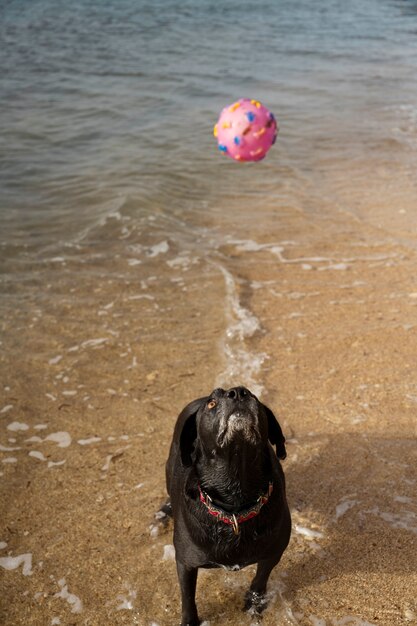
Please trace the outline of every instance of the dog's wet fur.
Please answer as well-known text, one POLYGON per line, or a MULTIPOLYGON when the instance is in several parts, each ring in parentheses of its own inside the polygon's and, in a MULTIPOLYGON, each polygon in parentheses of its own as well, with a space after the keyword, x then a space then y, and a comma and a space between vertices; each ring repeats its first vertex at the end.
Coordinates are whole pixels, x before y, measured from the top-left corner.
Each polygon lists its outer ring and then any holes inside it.
POLYGON ((279 460, 286 458, 285 441, 280 425, 271 410, 262 403, 246 387, 236 387, 228 390, 216 389, 209 396, 192 401, 182 410, 177 420, 166 468, 166 481, 169 498, 157 515, 161 517, 170 516, 174 518, 174 542, 182 602, 182 626, 196 626, 200 624, 195 599, 198 568, 224 567, 233 571, 257 562, 257 571, 245 598, 244 608, 260 613, 266 606, 266 586, 271 571, 279 561, 289 541, 291 530, 291 519, 286 499, 284 474, 279 460), (255 505, 262 494, 267 492, 272 482, 272 493, 255 517, 240 523, 237 529, 211 514, 201 498, 201 492, 207 494, 215 506, 233 516, 255 505))

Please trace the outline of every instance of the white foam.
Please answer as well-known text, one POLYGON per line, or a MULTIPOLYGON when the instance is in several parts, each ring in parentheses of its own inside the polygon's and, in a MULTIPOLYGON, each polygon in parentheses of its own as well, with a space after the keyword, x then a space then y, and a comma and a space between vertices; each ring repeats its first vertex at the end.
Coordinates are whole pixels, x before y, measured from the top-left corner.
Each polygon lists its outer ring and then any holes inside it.
POLYGON ((137 596, 137 592, 133 590, 129 590, 127 595, 119 595, 118 594, 117 599, 122 602, 116 607, 116 610, 132 610, 134 607, 133 601, 135 600, 137 596))
POLYGON ((341 618, 332 618, 332 622, 333 626, 376 626, 375 623, 371 623, 358 617, 354 616, 346 616, 341 618))
POLYGON ((9 452, 19 450, 22 448, 20 447, 11 447, 3 446, 1 443, 0 445, 0 451, 5 452, 9 452))
POLYGON ((234 278, 228 271, 221 267, 225 279, 227 296, 232 315, 235 321, 227 329, 228 338, 237 337, 241 340, 247 337, 251 337, 260 327, 259 319, 241 305, 238 298, 236 284, 234 278))
POLYGON ((181 255, 171 260, 167 260, 167 265, 173 269, 180 268, 183 270, 185 270, 189 269, 190 265, 196 261, 194 260, 192 261, 189 256, 181 255))
POLYGON ((1 541, 0 542, 0 550, 5 549, 7 546, 8 545, 7 542, 1 541))
POLYGON ((237 287, 233 276, 224 267, 218 266, 224 277, 226 289, 226 312, 228 324, 223 343, 223 348, 226 364, 226 368, 217 379, 216 384, 220 386, 234 383, 237 379, 240 383, 246 384, 256 395, 260 396, 264 388, 255 380, 267 355, 263 353, 256 354, 247 352, 243 343, 261 328, 258 318, 241 305, 237 292, 237 287))
POLYGON ((63 356, 61 355, 57 355, 57 356, 50 359, 49 359, 48 363, 49 365, 53 365, 57 364, 62 360, 63 356))
POLYGON ((6 464, 16 463, 19 460, 15 457, 6 457, 2 459, 2 462, 6 464))
POLYGON ((417 623, 417 613, 414 611, 408 608, 404 610, 404 616, 407 621, 417 623))
POLYGON ((106 458, 105 462, 101 469, 101 471, 108 471, 108 470, 110 466, 111 461, 113 457, 113 455, 111 454, 109 455, 107 455, 106 458))
POLYGON ((346 263, 341 262, 339 263, 330 264, 328 265, 323 267, 319 267, 318 270, 321 271, 329 270, 344 271, 348 270, 350 266, 346 263))
POLYGON ((159 534, 159 525, 157 524, 151 524, 149 527, 149 533, 152 538, 156 538, 159 534))
POLYGON ((40 443, 43 441, 41 437, 37 436, 33 436, 24 440, 26 441, 24 442, 33 443, 40 443))
POLYGON ((130 258, 129 260, 128 258, 128 265, 131 266, 136 266, 143 263, 142 262, 142 261, 138 259, 134 258, 130 258))
POLYGON ((137 254, 142 254, 144 250, 144 247, 140 244, 131 244, 127 246, 127 250, 131 253, 136 255, 137 254))
POLYGON ((302 269, 308 270, 312 269, 311 263, 318 264, 328 264, 318 268, 320 270, 345 270, 349 269, 349 264, 356 262, 381 262, 393 259, 399 255, 376 255, 365 257, 360 257, 344 258, 336 260, 328 257, 302 257, 287 259, 284 255, 286 247, 295 245, 295 242, 287 241, 276 244, 272 243, 266 244, 259 244, 252 240, 236 240, 230 239, 229 243, 236 245, 237 250, 245 252, 257 252, 265 250, 277 257, 280 263, 287 264, 301 264, 302 269))
POLYGON ((309 617, 310 623, 311 621, 312 626, 326 626, 326 622, 324 619, 317 617, 313 615, 310 615, 309 617))
POLYGON ((62 448, 70 446, 72 439, 69 433, 65 431, 60 431, 58 432, 52 433, 45 438, 44 441, 51 441, 57 443, 59 448, 60 447, 62 448))
POLYGON ((61 621, 59 617, 53 617, 51 621, 51 626, 57 626, 61 624, 61 621))
POLYGON ((66 460, 62 460, 60 461, 55 462, 53 461, 49 461, 48 464, 48 468, 50 468, 56 466, 60 466, 66 463, 66 460))
POLYGON ((100 346, 109 341, 109 338, 95 338, 97 339, 93 339, 87 340, 81 343, 81 347, 83 348, 96 347, 100 346))
POLYGON ((116 599, 121 600, 123 601, 116 607, 116 610, 130 610, 134 609, 132 601, 119 595, 116 599))
POLYGON ((24 431, 28 430, 29 426, 25 423, 15 421, 9 424, 8 423, 7 429, 13 432, 24 431))
POLYGON ((37 430, 44 430, 48 428, 48 425, 46 424, 38 424, 34 426, 34 429, 37 430))
POLYGON ((13 405, 5 405, 0 411, 1 414, 5 413, 11 410, 12 408, 13 410, 13 405))
POLYGON ((109 470, 111 462, 113 458, 117 458, 122 455, 124 451, 131 447, 128 445, 124 447, 117 450, 113 453, 106 456, 106 459, 104 464, 101 469, 101 471, 105 472, 109 470))
POLYGON ((159 254, 163 254, 167 253, 169 249, 169 245, 167 241, 163 241, 149 248, 148 253, 147 251, 148 256, 152 258, 158 256, 159 254))
POLYGON ((373 508, 364 512, 376 515, 382 519, 386 522, 392 527, 398 529, 403 529, 417 534, 417 514, 413 511, 407 510, 403 510, 399 512, 394 513, 382 511, 377 507, 373 508))
POLYGON ((95 436, 85 439, 81 439, 77 440, 77 443, 83 446, 86 445, 88 445, 99 442, 101 441, 101 437, 93 437, 95 436))
POLYGON ((151 300, 151 301, 155 300, 155 297, 151 295, 147 294, 138 294, 140 295, 136 295, 128 297, 127 299, 130 301, 138 300, 143 299, 151 300))
MULTIPOLYGON (((285 596, 285 591, 286 587, 284 581, 281 579, 274 583, 270 582, 269 586, 269 590, 266 595, 266 602, 272 606, 277 595, 278 596, 280 609, 278 614, 276 616, 275 623, 288 625, 299 626, 299 622, 293 611, 290 603, 285 596)), ((285 576, 285 572, 281 572, 281 576, 285 576)), ((256 623, 258 625, 258 619, 256 623)))
POLYGON ((58 585, 59 585, 62 591, 55 593, 53 597, 61 598, 65 600, 72 606, 71 611, 73 613, 81 613, 83 608, 83 604, 81 599, 77 596, 69 592, 68 589, 65 578, 58 581, 58 585))
POLYGON ((360 502, 356 500, 351 499, 353 500, 345 500, 336 506, 336 510, 335 517, 336 520, 340 518, 342 516, 350 509, 354 506, 360 502))
POLYGON ((252 240, 246 240, 240 241, 231 241, 231 243, 237 244, 237 249, 241 251, 257 252, 259 251, 266 250, 270 252, 278 258, 280 262, 285 264, 298 263, 304 264, 313 262, 317 263, 329 262, 333 260, 326 257, 305 257, 288 259, 283 256, 283 252, 285 251, 285 246, 294 245, 294 242, 282 242, 282 244, 259 244, 252 240))
POLYGON ((236 245, 239 251, 257 252, 268 248, 271 246, 268 244, 259 244, 252 240, 233 240, 233 239, 229 242, 236 245))
POLYGON ((37 459, 41 461, 47 461, 47 460, 43 454, 42 452, 33 450, 35 451, 29 451, 29 456, 37 459))
POLYGON ((23 565, 22 572, 24 576, 28 576, 32 575, 32 553, 27 553, 12 557, 0 557, 0 567, 1 567, 7 570, 13 570, 17 569, 21 565, 23 565))
POLYGON ((164 547, 162 559, 165 560, 175 560, 175 549, 173 545, 169 544, 168 544, 164 546, 164 547))
POLYGON ((306 537, 307 539, 322 538, 325 536, 322 532, 314 530, 311 529, 297 524, 295 524, 294 527, 296 532, 301 535, 306 537))
POLYGON ((395 496, 394 499, 394 501, 402 503, 411 503, 413 502, 412 498, 411 498, 407 496, 395 496))

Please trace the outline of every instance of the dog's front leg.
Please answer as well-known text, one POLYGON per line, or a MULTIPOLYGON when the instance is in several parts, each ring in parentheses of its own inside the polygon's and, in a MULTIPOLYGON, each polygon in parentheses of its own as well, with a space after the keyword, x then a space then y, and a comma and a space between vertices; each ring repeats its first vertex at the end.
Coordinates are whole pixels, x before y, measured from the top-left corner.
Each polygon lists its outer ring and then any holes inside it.
POLYGON ((182 619, 181 626, 199 626, 200 622, 198 616, 195 598, 198 568, 189 568, 181 562, 177 560, 177 569, 181 592, 182 604, 182 619))
POLYGON ((249 591, 246 593, 245 600, 244 610, 254 609, 259 614, 267 607, 266 592, 266 588, 269 577, 272 570, 278 562, 279 558, 274 557, 272 558, 258 562, 256 575, 252 581, 249 591))

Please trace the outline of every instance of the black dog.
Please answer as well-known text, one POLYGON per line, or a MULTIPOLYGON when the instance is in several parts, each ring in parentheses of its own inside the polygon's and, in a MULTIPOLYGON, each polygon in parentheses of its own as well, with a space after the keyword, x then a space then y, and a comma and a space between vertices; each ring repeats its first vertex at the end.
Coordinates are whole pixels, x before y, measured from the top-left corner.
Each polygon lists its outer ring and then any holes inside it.
POLYGON ((177 420, 166 469, 167 490, 170 497, 161 511, 174 517, 174 541, 177 567, 182 599, 182 626, 196 626, 200 624, 195 599, 198 568, 224 567, 233 571, 257 562, 257 572, 246 595, 244 609, 252 608, 259 613, 266 607, 265 595, 267 582, 272 570, 279 561, 290 539, 291 521, 285 493, 285 479, 279 460, 286 457, 285 440, 274 414, 245 387, 237 387, 229 390, 216 389, 210 396, 193 401, 184 408, 177 420))

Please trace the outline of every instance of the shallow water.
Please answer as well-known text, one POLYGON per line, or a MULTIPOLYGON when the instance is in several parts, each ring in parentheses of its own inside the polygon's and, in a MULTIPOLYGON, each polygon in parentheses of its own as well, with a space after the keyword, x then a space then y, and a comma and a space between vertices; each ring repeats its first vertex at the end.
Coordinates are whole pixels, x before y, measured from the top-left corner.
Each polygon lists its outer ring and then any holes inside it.
MULTIPOLYGON (((414 246, 417 143, 415 14, 413 2, 330 2, 320 9, 309 3, 265 2, 260 5, 177 2, 50 2, 44 0, 36 2, 7 2, 1 8, 0 47, 2 58, 0 137, 1 232, 0 243, 3 291, 26 301, 43 285, 43 300, 48 301, 47 285, 57 266, 82 289, 92 272, 107 272, 116 260, 115 280, 136 280, 142 287, 155 279, 168 284, 156 294, 140 292, 131 297, 143 297, 155 316, 158 306, 176 306, 177 295, 185 290, 184 275, 193 282, 200 276, 220 272, 225 281, 227 301, 221 304, 227 316, 232 314, 234 276, 227 258, 218 253, 229 237, 264 242, 273 232, 274 242, 295 238, 303 258, 305 245, 322 232, 347 232, 357 218, 385 228, 378 237, 398 237, 414 246), (224 104, 246 94, 262 99, 277 115, 281 128, 278 144, 262 164, 240 166, 219 157, 211 129, 224 104)), ((2 301, 13 310, 14 299, 2 301)), ((248 319, 241 321, 249 334, 248 319)))
POLYGON ((388 226, 390 235, 415 236, 414 206, 417 147, 415 12, 411 2, 330 2, 320 9, 309 3, 265 2, 260 5, 229 3, 226 8, 209 2, 196 6, 191 2, 71 2, 34 2, 7 2, 1 8, 0 45, 2 60, 0 132, 1 236, 0 250, 5 282, 26 283, 35 269, 42 273, 46 263, 73 262, 68 272, 82 270, 102 258, 130 254, 119 274, 146 279, 150 263, 161 274, 169 261, 172 268, 192 270, 198 259, 205 266, 214 260, 218 240, 229 234, 280 232, 281 224, 296 220, 295 230, 311 228, 310 219, 328 219, 327 227, 347 229, 344 214, 388 226), (219 157, 211 131, 221 107, 245 93, 261 99, 276 113, 281 125, 280 139, 265 163, 240 167, 219 157))
MULTIPOLYGON (((229 2, 226 8, 216 3, 164 2, 52 2, 5 2, 1 9, 0 37, 3 73, 1 80, 1 138, 2 240, 5 259, 26 257, 29 252, 44 257, 68 244, 83 241, 89 232, 101 240, 103 224, 111 215, 132 221, 130 225, 150 236, 157 227, 167 236, 180 236, 185 224, 189 235, 209 216, 218 224, 218 213, 229 213, 229 202, 251 200, 250 213, 269 222, 262 206, 278 199, 303 213, 323 211, 310 195, 321 196, 332 190, 331 212, 343 208, 362 215, 358 192, 398 193, 399 187, 414 186, 417 143, 415 9, 413 2, 330 2, 320 9, 308 2, 264 2, 258 5, 229 2), (211 131, 221 107, 246 93, 262 100, 277 114, 281 128, 278 144, 263 165, 239 167, 218 157, 211 131), (145 221, 148 216, 156 217, 156 224, 145 221)), ((116 218, 109 229, 117 240, 120 225, 116 218)))
MULTIPOLYGON (((5 518, 0 537, 0 566, 6 582, 2 616, 11 623, 172 625, 179 613, 171 529, 158 534, 148 528, 164 494, 164 465, 175 416, 186 403, 220 385, 246 384, 276 410, 287 436, 289 456, 285 466, 294 525, 292 544, 271 579, 264 623, 326 626, 412 623, 417 611, 414 600, 416 515, 413 437, 415 433, 417 326, 416 241, 417 89, 416 2, 330 2, 320 8, 309 2, 236 3, 112 0, 105 2, 5 1, 0 8, 0 195, 1 329, 0 472, 5 518), (222 106, 242 96, 256 97, 274 111, 281 125, 278 141, 263 163, 241 165, 219 155, 211 129, 222 106)), ((253 571, 204 573, 199 584, 201 615, 212 624, 253 624, 255 616, 240 616, 241 601, 253 571)))

